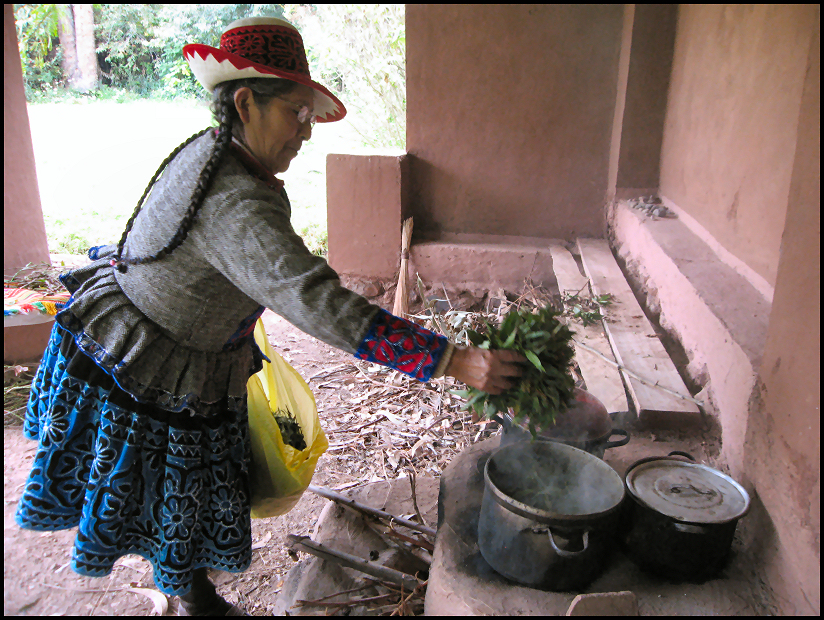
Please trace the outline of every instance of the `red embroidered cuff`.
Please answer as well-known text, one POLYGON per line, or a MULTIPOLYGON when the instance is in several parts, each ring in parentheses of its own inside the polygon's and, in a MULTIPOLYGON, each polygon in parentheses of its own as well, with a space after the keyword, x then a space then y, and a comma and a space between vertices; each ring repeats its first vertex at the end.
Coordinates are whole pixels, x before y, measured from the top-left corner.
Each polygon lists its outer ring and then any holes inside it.
POLYGON ((435 372, 443 355, 448 349, 448 341, 445 337, 425 329, 410 321, 393 315, 381 309, 376 315, 365 337, 355 354, 356 358, 387 366, 423 382, 430 380, 435 372))

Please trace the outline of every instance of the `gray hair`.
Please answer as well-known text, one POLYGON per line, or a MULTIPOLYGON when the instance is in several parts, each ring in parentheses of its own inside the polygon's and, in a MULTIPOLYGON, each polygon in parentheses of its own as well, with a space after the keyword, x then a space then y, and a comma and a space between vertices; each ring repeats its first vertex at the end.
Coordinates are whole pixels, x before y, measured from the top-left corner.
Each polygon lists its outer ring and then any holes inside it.
POLYGON ((210 108, 214 116, 215 121, 219 124, 228 123, 234 128, 240 120, 239 115, 234 105, 234 95, 242 87, 249 87, 254 94, 256 105, 260 106, 268 104, 274 98, 291 93, 299 84, 290 80, 275 78, 248 78, 222 82, 215 87, 210 108))

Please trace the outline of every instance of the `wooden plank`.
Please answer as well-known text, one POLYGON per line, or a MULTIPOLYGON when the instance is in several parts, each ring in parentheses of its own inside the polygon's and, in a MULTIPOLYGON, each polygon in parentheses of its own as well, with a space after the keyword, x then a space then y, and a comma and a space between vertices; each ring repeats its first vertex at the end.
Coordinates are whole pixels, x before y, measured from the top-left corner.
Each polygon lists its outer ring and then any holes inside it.
MULTIPOLYGON (((628 403, 624 386, 618 369, 575 343, 576 359, 586 383, 587 390, 602 402, 610 413, 628 411, 628 403)), ((589 279, 582 275, 572 254, 561 243, 551 242, 550 248, 553 264, 553 268, 562 297, 565 292, 576 293, 582 298, 590 298, 589 279)), ((614 361, 614 356, 600 320, 597 324, 585 326, 577 325, 573 327, 576 333, 575 338, 614 361)))
MULTIPOLYGON (((689 396, 688 391, 674 365, 641 308, 614 258, 606 241, 598 239, 578 239, 578 245, 585 270, 595 295, 611 294, 615 302, 606 309, 605 329, 616 359, 619 363, 640 376, 677 393, 689 396)), ((641 422, 653 425, 667 425, 667 421, 679 416, 682 421, 697 419, 699 410, 695 403, 680 399, 654 387, 646 385, 622 372, 641 422)))

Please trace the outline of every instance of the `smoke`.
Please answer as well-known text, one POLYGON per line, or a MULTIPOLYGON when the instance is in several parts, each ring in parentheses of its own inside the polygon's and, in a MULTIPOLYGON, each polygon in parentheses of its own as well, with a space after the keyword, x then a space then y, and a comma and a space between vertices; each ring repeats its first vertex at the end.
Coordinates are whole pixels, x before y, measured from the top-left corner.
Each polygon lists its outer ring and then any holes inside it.
POLYGON ((504 494, 528 506, 558 515, 581 516, 600 513, 615 507, 623 498, 623 485, 611 467, 596 457, 561 444, 537 441, 519 443, 500 450, 490 459, 489 468, 490 481, 504 494))

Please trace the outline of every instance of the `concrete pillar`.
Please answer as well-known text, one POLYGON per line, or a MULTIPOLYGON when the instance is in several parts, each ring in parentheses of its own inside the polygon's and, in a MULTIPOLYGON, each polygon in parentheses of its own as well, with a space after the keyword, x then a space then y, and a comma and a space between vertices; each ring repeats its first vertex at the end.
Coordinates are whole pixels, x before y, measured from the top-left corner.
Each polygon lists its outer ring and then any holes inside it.
POLYGON ((640 5, 625 5, 616 107, 610 154, 609 193, 619 199, 657 192, 659 184, 660 159, 670 77, 674 50, 678 5, 640 5))
POLYGON ((31 139, 14 18, 13 5, 7 3, 4 7, 4 274, 13 274, 28 263, 49 262, 49 253, 37 181, 33 149, 31 139))

